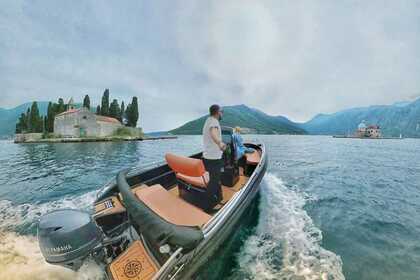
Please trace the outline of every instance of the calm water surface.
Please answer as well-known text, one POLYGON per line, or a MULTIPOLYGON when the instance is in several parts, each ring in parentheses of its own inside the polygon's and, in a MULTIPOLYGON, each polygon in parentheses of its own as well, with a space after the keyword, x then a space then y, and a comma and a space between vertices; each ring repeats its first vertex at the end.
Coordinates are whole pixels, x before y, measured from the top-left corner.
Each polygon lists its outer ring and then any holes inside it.
MULTIPOLYGON (((231 239, 200 274, 200 279, 385 279, 419 279, 420 271, 420 139, 391 140, 334 139, 329 137, 291 136, 247 136, 252 140, 266 143, 270 159, 269 168, 261 187, 261 194, 245 216, 242 224, 232 234, 231 239)), ((88 264, 77 273, 43 263, 36 241, 36 223, 41 215, 54 209, 68 207, 89 210, 99 188, 123 168, 146 165, 159 160, 169 151, 187 155, 200 150, 201 146, 200 137, 188 136, 175 140, 140 142, 53 144, 33 144, 19 145, 0 140, 0 279, 102 279, 101 271, 93 264, 88 264)))

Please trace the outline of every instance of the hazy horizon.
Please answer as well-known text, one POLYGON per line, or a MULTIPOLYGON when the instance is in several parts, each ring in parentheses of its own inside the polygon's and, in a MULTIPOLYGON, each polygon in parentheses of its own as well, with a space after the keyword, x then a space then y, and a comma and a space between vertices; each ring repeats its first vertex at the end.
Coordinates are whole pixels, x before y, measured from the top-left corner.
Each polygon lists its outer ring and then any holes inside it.
POLYGON ((328 1, 304 2, 253 1, 199 2, 129 1, 122 5, 118 3, 103 4, 95 1, 78 1, 68 2, 19 0, 0 3, 0 33, 2 37, 0 44, 0 83, 2 87, 0 107, 11 108, 30 101, 56 101, 60 96, 66 101, 72 96, 76 102, 81 102, 85 94, 89 95, 93 104, 98 104, 105 88, 110 88, 110 97, 129 102, 134 95, 139 98, 140 112, 140 125, 147 131, 169 130, 206 113, 209 104, 233 105, 244 104, 272 115, 283 115, 296 122, 306 121, 319 113, 333 113, 344 109, 374 105, 388 105, 402 101, 411 101, 420 95, 420 60, 417 54, 420 47, 420 5, 413 1, 386 2, 382 1, 358 1, 344 2, 328 1))
MULTIPOLYGON (((311 120, 319 114, 333 114, 340 111, 330 112, 327 113, 323 112, 319 112, 312 116, 308 119, 302 121, 298 121, 294 120, 288 116, 283 114, 266 114, 274 116, 283 116, 296 123, 304 123, 311 120)), ((390 104, 366 104, 365 106, 345 108, 339 111, 364 107, 377 106, 388 106, 400 103, 412 102, 416 99, 411 100, 403 101, 397 101, 390 104)), ((154 129, 150 130, 144 130, 149 133, 152 132, 166 131, 177 128, 185 123, 196 119, 208 113, 206 112, 201 113, 203 114, 199 114, 195 117, 193 119, 187 120, 179 125, 165 130, 154 129)), ((245 105, 251 108, 259 110, 265 113, 262 109, 255 107, 248 106, 248 105, 244 103, 240 104, 222 105, 225 106, 232 106, 245 105)), ((9 110, 13 109, 25 104, 33 102, 34 101, 29 101, 18 105, 19 106, 8 107, 10 108, 4 107, 0 107, 0 109, 4 109, 9 110)), ((91 108, 96 108, 97 105, 100 105, 100 103, 96 103, 91 101, 91 108)), ((74 98, 74 102, 77 104, 83 104, 82 99, 80 102, 74 98)), ((126 105, 130 100, 126 100, 118 100, 123 101, 126 105)), ((51 102, 44 100, 37 100, 37 102, 51 102)), ((142 117, 140 114, 140 123, 142 117)), ((51 101, 56 102, 57 100, 51 101)), ((66 104, 66 100, 65 101, 66 104)))

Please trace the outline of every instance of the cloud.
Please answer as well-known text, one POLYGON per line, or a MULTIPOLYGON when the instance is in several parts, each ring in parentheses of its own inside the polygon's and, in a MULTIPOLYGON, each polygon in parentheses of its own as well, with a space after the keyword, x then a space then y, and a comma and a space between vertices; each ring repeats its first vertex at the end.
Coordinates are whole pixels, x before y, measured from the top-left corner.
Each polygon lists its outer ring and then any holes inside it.
POLYGON ((182 27, 179 35, 185 54, 199 70, 209 74, 211 83, 220 84, 234 84, 241 89, 241 97, 245 102, 260 107, 273 114, 283 113, 297 120, 305 120, 320 110, 329 112, 351 106, 376 103, 387 103, 406 98, 418 89, 419 64, 414 62, 419 41, 415 35, 420 31, 412 28, 419 11, 410 5, 383 5, 381 1, 376 3, 353 2, 349 3, 293 1, 229 1, 226 5, 194 6, 180 17, 182 27), (206 10, 206 15, 202 15, 199 10, 206 10), (401 19, 400 14, 406 17, 401 19))
POLYGON ((226 105, 244 103, 272 114, 283 114, 301 122, 320 112, 331 112, 353 106, 390 103, 411 98, 419 92, 420 61, 417 54, 419 47, 418 6, 412 1, 391 2, 375 1, 224 1, 223 3, 210 1, 132 1, 125 4, 106 4, 96 1, 75 1, 68 4, 54 1, 13 1, 0 4, 0 83, 2 87, 0 106, 8 107, 32 100, 54 100, 60 97, 80 99, 87 93, 98 103, 104 88, 110 88, 112 97, 129 101, 134 94, 140 98, 141 124, 146 130, 160 130, 172 128, 205 113, 209 104, 218 103, 226 105))

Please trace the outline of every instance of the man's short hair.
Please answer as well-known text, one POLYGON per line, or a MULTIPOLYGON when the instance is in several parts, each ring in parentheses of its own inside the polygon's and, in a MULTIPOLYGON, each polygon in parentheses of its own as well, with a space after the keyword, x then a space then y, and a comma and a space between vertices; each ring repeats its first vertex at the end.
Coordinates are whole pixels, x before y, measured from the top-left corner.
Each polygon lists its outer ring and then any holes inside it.
POLYGON ((211 116, 212 116, 219 112, 220 110, 220 106, 216 104, 214 104, 209 107, 209 112, 211 116))

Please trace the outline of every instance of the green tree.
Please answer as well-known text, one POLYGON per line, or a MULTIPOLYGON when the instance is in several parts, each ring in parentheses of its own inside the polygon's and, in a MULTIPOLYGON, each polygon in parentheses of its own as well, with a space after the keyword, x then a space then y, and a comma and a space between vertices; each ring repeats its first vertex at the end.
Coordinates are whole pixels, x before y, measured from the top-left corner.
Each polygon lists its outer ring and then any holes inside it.
POLYGON ((117 99, 113 99, 113 100, 110 106, 109 112, 109 116, 118 119, 120 116, 120 108, 117 99))
POLYGON ((47 133, 48 132, 47 129, 47 120, 48 122, 47 116, 44 116, 43 119, 43 124, 42 131, 43 133, 47 133))
POLYGON ((127 122, 127 126, 134 127, 136 128, 139 117, 138 102, 137 97, 133 97, 132 100, 132 101, 128 106, 126 112, 127 122))
POLYGON ((88 95, 85 95, 83 102, 83 107, 84 107, 90 110, 90 99, 88 95))
POLYGON ((120 111, 120 115, 118 119, 122 124, 124 120, 125 110, 125 106, 124 101, 122 101, 120 111))
POLYGON ((58 106, 53 106, 56 105, 51 102, 49 102, 48 106, 46 119, 45 128, 47 132, 51 132, 52 134, 54 127, 54 119, 56 114, 55 113, 54 108, 58 106))
POLYGON ((58 114, 64 112, 66 109, 66 105, 64 104, 64 100, 61 98, 58 99, 58 104, 57 109, 55 113, 58 114))
POLYGON ((99 104, 96 109, 96 114, 99 115, 101 114, 101 108, 99 104))
POLYGON ((25 113, 21 113, 21 114, 16 125, 16 133, 25 133, 27 130, 27 117, 25 113))
POLYGON ((30 124, 29 128, 30 132, 36 133, 44 131, 43 130, 43 120, 39 113, 39 111, 36 100, 32 104, 30 111, 29 120, 29 124, 30 124))
POLYGON ((30 108, 27 108, 26 116, 25 121, 26 132, 30 132, 30 126, 31 128, 30 121, 30 108))
POLYGON ((105 89, 105 90, 102 97, 101 108, 101 115, 105 116, 109 116, 109 89, 105 89))

